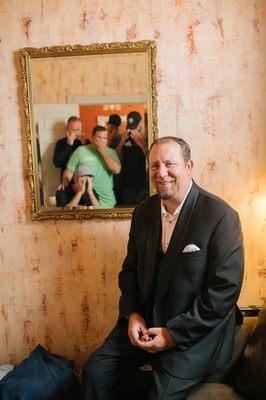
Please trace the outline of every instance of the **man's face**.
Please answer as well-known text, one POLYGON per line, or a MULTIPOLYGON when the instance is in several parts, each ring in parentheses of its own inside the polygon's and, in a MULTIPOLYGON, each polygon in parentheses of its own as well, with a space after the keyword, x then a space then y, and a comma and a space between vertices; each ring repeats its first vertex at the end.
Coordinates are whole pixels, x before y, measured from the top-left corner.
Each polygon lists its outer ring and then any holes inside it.
POLYGON ((120 128, 109 123, 107 126, 107 128, 108 134, 112 135, 118 132, 119 129, 120 128))
POLYGON ((167 142, 161 144, 155 145, 152 149, 149 156, 149 170, 150 178, 159 196, 164 200, 172 200, 179 199, 180 194, 187 190, 191 179, 191 173, 193 165, 192 161, 185 162, 179 144, 174 142, 167 142))
POLYGON ((71 134, 75 135, 77 139, 81 139, 82 135, 82 126, 81 121, 77 120, 78 121, 71 121, 68 125, 68 132, 71 134))
POLYGON ((110 142, 117 133, 119 129, 120 128, 109 123, 107 127, 108 137, 108 143, 110 143, 110 142))
POLYGON ((102 144, 107 147, 108 135, 107 131, 99 131, 101 132, 96 132, 94 137, 93 138, 93 142, 97 142, 102 144))

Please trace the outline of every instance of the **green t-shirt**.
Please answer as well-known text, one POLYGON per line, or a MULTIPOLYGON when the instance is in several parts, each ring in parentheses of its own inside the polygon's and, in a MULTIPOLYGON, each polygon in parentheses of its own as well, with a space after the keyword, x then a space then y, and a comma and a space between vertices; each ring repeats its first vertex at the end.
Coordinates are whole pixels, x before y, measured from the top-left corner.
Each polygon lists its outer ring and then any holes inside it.
MULTIPOLYGON (((113 189, 113 174, 107 167, 103 158, 99 152, 90 144, 80 146, 73 152, 66 166, 71 172, 74 172, 76 168, 82 165, 89 167, 93 175, 93 188, 97 194, 99 199, 100 208, 112 208, 116 205, 116 201, 113 189)), ((106 151, 112 158, 120 163, 119 158, 117 154, 112 148, 106 147, 106 151)))

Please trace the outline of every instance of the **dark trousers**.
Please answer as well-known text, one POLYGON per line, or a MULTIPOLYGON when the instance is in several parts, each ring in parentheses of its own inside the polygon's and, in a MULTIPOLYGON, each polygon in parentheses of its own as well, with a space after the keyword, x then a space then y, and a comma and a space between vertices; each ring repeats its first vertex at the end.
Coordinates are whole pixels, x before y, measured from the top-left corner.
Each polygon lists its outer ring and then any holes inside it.
POLYGON ((167 400, 185 400, 190 392, 198 385, 203 378, 187 379, 183 379, 171 376, 162 369, 160 365, 158 354, 152 355, 136 347, 132 346, 127 335, 127 321, 122 319, 107 338, 102 346, 92 354, 84 366, 82 380, 82 400, 128 400, 132 399, 167 400), (152 365, 152 373, 146 372, 142 374, 144 386, 141 384, 140 379, 141 375, 137 372, 142 365, 149 361, 152 365), (136 379, 134 380, 134 373, 136 379))

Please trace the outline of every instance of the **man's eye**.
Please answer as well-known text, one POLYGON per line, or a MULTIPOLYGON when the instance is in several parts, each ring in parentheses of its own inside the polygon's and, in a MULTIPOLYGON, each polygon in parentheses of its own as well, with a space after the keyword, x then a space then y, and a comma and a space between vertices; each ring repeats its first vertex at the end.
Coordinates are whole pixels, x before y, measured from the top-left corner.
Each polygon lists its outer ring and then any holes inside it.
POLYGON ((152 165, 151 168, 152 171, 154 171, 159 167, 156 165, 152 165))

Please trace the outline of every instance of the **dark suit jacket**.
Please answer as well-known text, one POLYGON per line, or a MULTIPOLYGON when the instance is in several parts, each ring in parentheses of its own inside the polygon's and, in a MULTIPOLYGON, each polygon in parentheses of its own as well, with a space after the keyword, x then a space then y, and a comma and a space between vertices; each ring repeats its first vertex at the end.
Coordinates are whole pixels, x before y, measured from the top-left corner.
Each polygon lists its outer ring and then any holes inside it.
POLYGON ((131 312, 139 312, 147 320, 149 315, 153 315, 154 326, 167 327, 176 343, 176 347, 156 354, 162 365, 170 374, 183 378, 192 378, 206 375, 226 363, 231 355, 234 336, 235 320, 235 307, 240 291, 243 275, 243 249, 241 228, 238 213, 222 200, 198 187, 194 182, 182 209, 162 264, 159 271, 156 258, 161 227, 161 214, 160 199, 156 196, 151 197, 136 208, 133 214, 128 246, 128 253, 119 276, 119 284, 122 294, 120 301, 120 319, 131 312), (184 248, 191 243, 199 247, 199 252, 183 253, 184 248))

